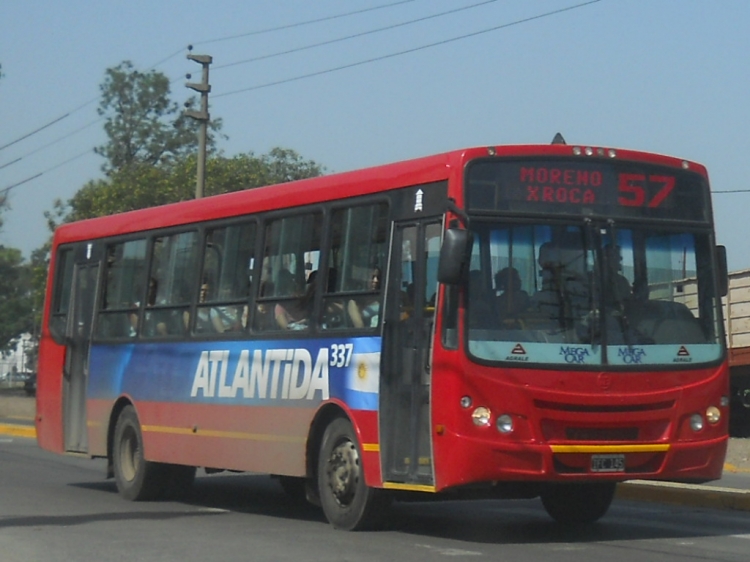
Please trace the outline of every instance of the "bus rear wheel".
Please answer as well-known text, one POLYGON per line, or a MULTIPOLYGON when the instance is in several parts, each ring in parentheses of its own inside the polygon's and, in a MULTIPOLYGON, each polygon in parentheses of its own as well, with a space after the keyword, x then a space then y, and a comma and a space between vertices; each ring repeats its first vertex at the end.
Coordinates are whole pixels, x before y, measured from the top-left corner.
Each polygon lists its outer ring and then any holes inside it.
POLYGON ((143 454, 143 441, 141 429, 135 409, 131 406, 126 406, 119 415, 115 428, 113 448, 113 464, 115 479, 118 491, 123 498, 133 501, 147 501, 157 499, 164 493, 167 474, 163 465, 145 460, 143 454))
POLYGON ((337 418, 327 428, 323 437, 319 457, 317 478, 321 505, 327 519, 335 528, 349 531, 375 529, 381 526, 389 503, 390 497, 385 491, 368 487, 365 482, 361 458, 360 448, 351 423, 343 418, 337 418))
POLYGON ((541 499, 544 507, 548 514, 559 523, 566 525, 584 525, 593 523, 606 514, 614 497, 616 487, 616 483, 577 483, 575 484, 561 484, 551 486, 542 492, 541 499))

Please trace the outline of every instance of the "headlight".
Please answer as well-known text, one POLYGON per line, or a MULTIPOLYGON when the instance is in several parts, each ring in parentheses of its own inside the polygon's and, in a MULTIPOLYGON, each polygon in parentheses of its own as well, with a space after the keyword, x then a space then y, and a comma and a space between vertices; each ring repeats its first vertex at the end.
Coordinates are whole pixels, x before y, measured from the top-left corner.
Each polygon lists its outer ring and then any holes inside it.
POLYGON ((721 418, 721 412, 718 408, 714 406, 710 406, 706 411, 706 420, 711 424, 715 424, 719 422, 721 418))
POLYGON ((702 430, 704 426, 704 422, 703 417, 699 414, 693 414, 690 419, 690 425, 694 432, 698 432, 702 430))
POLYGON ((479 406, 472 413, 472 418, 475 425, 480 426, 485 426, 489 425, 490 421, 490 411, 488 408, 479 406))
POLYGON ((506 414, 498 416, 496 423, 496 427, 499 432, 505 434, 510 434, 513 430, 513 420, 511 416, 506 414))

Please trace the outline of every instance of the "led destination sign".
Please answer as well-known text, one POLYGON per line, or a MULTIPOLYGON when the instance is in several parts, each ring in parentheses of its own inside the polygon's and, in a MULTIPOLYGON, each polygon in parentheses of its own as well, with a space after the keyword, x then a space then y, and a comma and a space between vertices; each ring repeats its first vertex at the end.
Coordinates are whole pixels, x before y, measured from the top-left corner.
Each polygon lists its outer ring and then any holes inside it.
POLYGON ((472 162, 467 169, 467 197, 469 209, 473 211, 551 212, 556 213, 613 216, 638 216, 706 221, 710 215, 706 196, 708 191, 703 179, 695 173, 653 166, 616 162, 588 162, 559 160, 501 161, 496 159, 472 162))

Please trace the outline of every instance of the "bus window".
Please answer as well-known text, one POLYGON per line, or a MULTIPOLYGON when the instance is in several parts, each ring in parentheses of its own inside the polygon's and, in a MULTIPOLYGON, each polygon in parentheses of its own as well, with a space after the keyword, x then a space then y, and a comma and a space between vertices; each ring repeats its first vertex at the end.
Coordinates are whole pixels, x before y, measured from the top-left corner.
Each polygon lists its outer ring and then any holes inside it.
POLYGON ((192 231, 178 234, 159 237, 154 240, 151 257, 151 264, 143 332, 145 336, 153 337, 184 334, 189 320, 189 307, 198 259, 198 232, 192 231))
POLYGON ((127 338, 137 335, 139 308, 145 290, 146 268, 146 240, 142 239, 108 246, 106 253, 105 285, 97 327, 97 336, 101 338, 127 338))
POLYGON ((310 318, 314 302, 317 275, 306 268, 306 255, 319 250, 323 222, 322 213, 317 212, 274 220, 267 223, 265 230, 265 248, 262 265, 260 295, 257 301, 254 325, 255 330, 305 330, 309 328, 310 318))
POLYGON ((218 333, 243 330, 247 324, 248 300, 251 294, 256 232, 256 223, 250 223, 207 230, 204 248, 204 257, 198 305, 194 329, 195 333, 218 333))
POLYGON ((323 303, 321 324, 322 328, 331 330, 347 328, 377 328, 380 322, 380 310, 384 280, 387 234, 387 206, 384 202, 376 204, 336 210, 332 213, 331 224, 332 235, 325 295, 323 303))
POLYGON ((50 331, 54 334, 56 339, 58 335, 62 336, 65 333, 70 302, 71 289, 73 278, 74 254, 73 248, 67 248, 59 251, 56 266, 57 275, 55 281, 54 296, 50 318, 50 331))

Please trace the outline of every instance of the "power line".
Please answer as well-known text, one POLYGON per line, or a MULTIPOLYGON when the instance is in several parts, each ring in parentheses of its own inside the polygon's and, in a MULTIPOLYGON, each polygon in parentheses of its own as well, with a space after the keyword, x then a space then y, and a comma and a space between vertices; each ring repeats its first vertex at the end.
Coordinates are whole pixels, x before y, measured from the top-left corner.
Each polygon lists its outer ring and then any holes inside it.
MULTIPOLYGON (((415 1, 413 0, 401 0, 399 1, 367 8, 314 19, 255 31, 203 41, 195 44, 202 45, 254 35, 262 34, 321 22, 391 7, 415 1)), ((0 146, 0 151, 34 135, 63 120, 83 108, 98 100, 97 96, 40 127, 4 145, 0 146)), ((173 58, 185 50, 181 48, 158 62, 150 66, 148 70, 152 70, 156 67, 173 58)), ((70 134, 76 134, 77 130, 70 134)))
POLYGON ((13 189, 31 181, 41 176, 46 173, 50 172, 67 164, 84 156, 92 153, 92 149, 87 149, 87 150, 57 164, 21 181, 6 187, 0 190, 0 194, 7 194, 13 189))
POLYGON ((39 152, 51 146, 69 138, 76 134, 105 119, 105 117, 100 117, 70 132, 31 151, 26 153, 10 162, 0 165, 0 169, 2 169, 20 161, 24 158, 39 152))
POLYGON ((4 145, 0 146, 0 151, 15 144, 45 129, 66 118, 70 115, 70 112, 63 115, 32 131, 4 145))
POLYGON ((328 21, 335 19, 382 9, 412 2, 415 0, 401 0, 396 2, 353 11, 300 22, 252 31, 194 43, 194 45, 203 45, 251 36, 289 29, 306 25, 328 21))
POLYGON ((348 40, 397 28, 452 14, 495 2, 498 0, 485 0, 478 3, 415 19, 346 36, 291 49, 283 51, 251 58, 216 66, 214 70, 217 70, 267 59, 289 54, 348 40))
POLYGON ((591 0, 582 3, 507 23, 482 30, 397 52, 384 55, 336 67, 254 86, 214 95, 214 99, 283 84, 326 74, 404 55, 442 45, 521 24, 566 12, 600 2, 602 0, 591 0))

